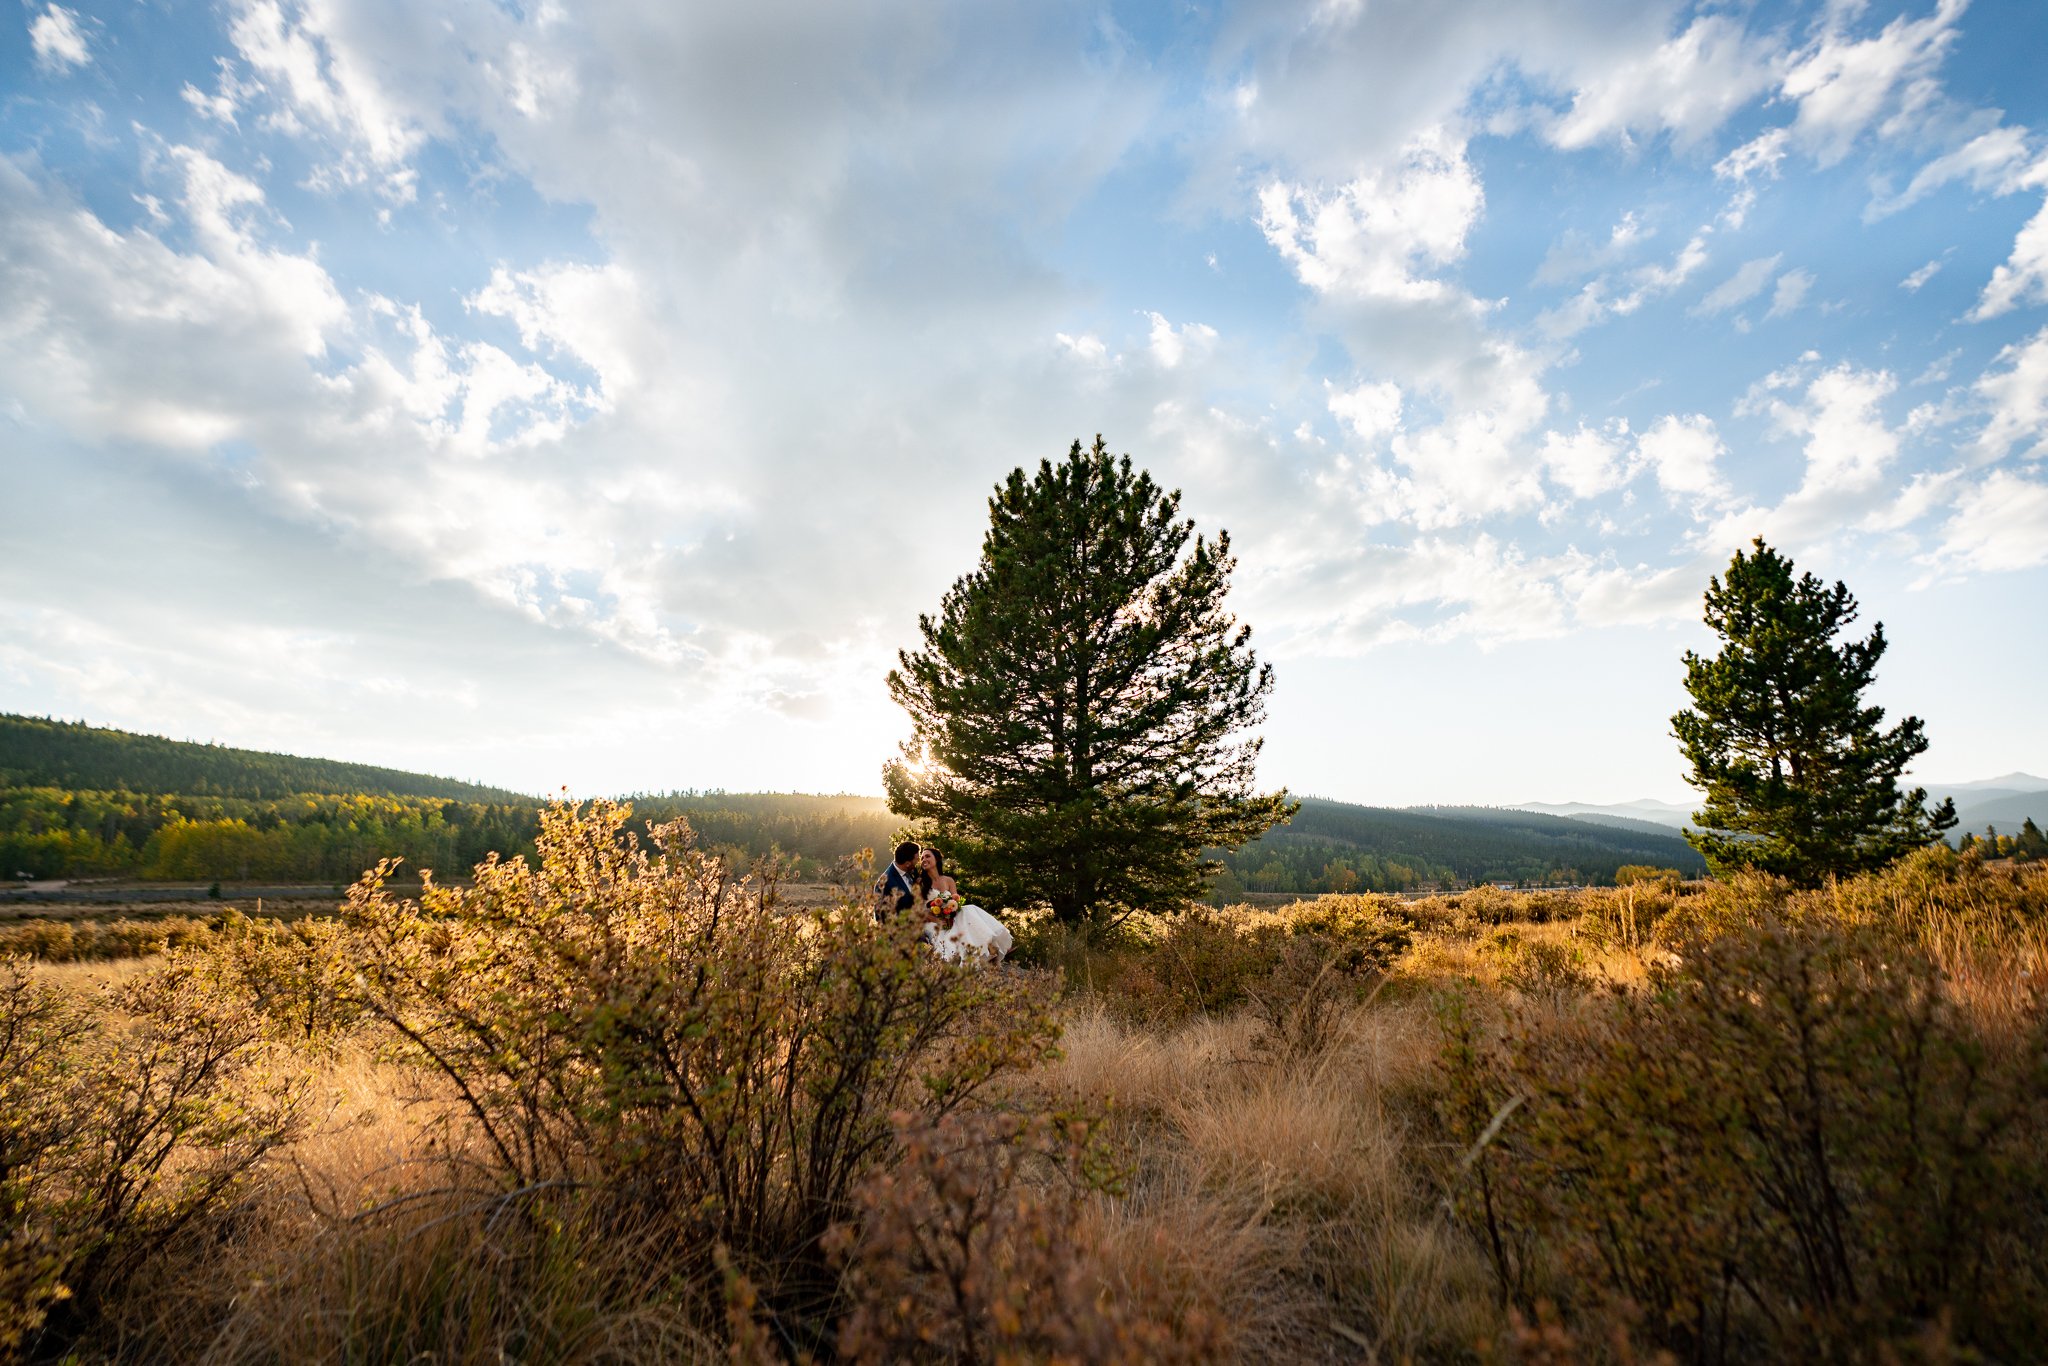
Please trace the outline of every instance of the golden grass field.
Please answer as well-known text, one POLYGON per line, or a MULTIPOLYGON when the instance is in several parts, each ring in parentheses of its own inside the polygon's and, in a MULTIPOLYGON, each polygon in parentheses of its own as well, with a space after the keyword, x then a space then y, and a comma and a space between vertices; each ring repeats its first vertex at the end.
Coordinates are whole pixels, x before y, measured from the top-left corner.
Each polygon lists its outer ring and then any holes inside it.
MULTIPOLYGON (((31 965, 8 1010, 46 988, 95 1019, 109 1046, 0 1099, 27 1180, 10 1196, 3 1329, 16 1352, 84 1361, 619 1361, 769 1359, 1416 1361, 2018 1359, 2043 1325, 2048 1129, 2042 1098, 2048 871, 1936 856, 1811 894, 1761 883, 1525 894, 1484 891, 1404 903, 1361 896, 1133 923, 1088 937, 1019 919, 1021 966, 975 973, 888 955, 872 926, 777 931, 772 910, 730 959, 704 949, 730 996, 680 993, 681 944, 648 958, 616 947, 708 887, 705 871, 585 866, 590 894, 639 889, 599 942, 560 916, 514 923, 474 888, 418 914, 357 901, 337 937, 213 931, 170 954, 31 965), (582 1063, 513 1054, 548 1041, 574 1054, 584 989, 545 966, 564 944, 604 987, 603 1018, 643 1010, 658 1066, 621 1092, 582 1063), (212 1080, 175 1099, 122 1067, 195 1064, 190 1020, 143 1008, 167 967, 184 972, 191 1018, 248 1029, 212 1080), (914 1045, 873 1022, 859 1002, 899 988, 901 1009, 953 1011, 914 1045), (834 1149, 827 1118, 872 1138, 838 1184, 804 1188, 803 1164, 834 1149), (95 1151, 93 1125, 119 1127, 151 1107, 161 1164, 95 1151), (32 1151, 25 1115, 62 1093, 83 1126, 62 1145, 32 1151), (100 1253, 79 1229, 109 1176, 137 1184, 100 1253), (689 1081, 726 1056, 751 1058, 761 1103, 689 1081), (719 1184, 718 1144, 758 1153, 752 1194, 719 1184), (800 1072, 801 1051, 860 1043, 865 1070, 800 1072), (901 986, 850 987, 868 968, 817 966, 819 955, 872 953, 901 986), (834 1112, 818 1079, 858 1075, 872 1095, 834 1112), (927 1079, 942 1065, 961 1102, 935 1102, 927 1079), (492 1134, 534 1140, 533 1153, 496 1151, 492 1134), (1818 1172, 1833 1189, 1817 1202, 1799 1184, 1818 1172), (399 990, 408 971, 446 999, 399 990), (249 1159, 214 1182, 226 1151, 249 1159)), ((696 918, 693 943, 744 931, 696 918)))

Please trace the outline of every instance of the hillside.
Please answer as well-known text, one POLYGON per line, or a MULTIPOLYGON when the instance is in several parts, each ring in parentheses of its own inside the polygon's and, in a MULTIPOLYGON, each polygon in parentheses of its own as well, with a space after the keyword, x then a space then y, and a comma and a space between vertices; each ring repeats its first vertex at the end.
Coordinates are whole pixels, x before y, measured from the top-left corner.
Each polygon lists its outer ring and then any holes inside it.
POLYGON ((1704 860, 1679 836, 1510 809, 1478 807, 1374 808, 1309 797, 1293 822, 1224 857, 1227 873, 1219 897, 1239 892, 1396 891, 1488 881, 1611 883, 1616 869, 1630 864, 1674 867, 1691 876, 1704 872, 1704 860))
POLYGON ((271 800, 304 793, 424 798, 485 803, 532 802, 531 796, 472 783, 368 765, 202 744, 29 716, 0 713, 0 787, 42 787, 86 791, 207 796, 271 800))
MULTIPOLYGON (((192 881, 346 883, 381 856, 449 874, 463 871, 490 853, 531 854, 540 800, 523 794, 391 769, 185 742, 23 716, 0 716, 0 873, 47 878, 106 876, 192 881)), ((1309 798, 1294 822, 1224 858, 1216 895, 1224 900, 1248 891, 1400 890, 1483 881, 1605 882, 1624 864, 1656 864, 1698 873, 1701 861, 1681 839, 1644 828, 1491 808, 1386 809, 1309 798)), ((637 823, 687 817, 701 844, 741 866, 772 852, 791 859, 798 877, 824 878, 843 856, 893 845, 901 824, 877 797, 675 791, 630 795, 637 823)))

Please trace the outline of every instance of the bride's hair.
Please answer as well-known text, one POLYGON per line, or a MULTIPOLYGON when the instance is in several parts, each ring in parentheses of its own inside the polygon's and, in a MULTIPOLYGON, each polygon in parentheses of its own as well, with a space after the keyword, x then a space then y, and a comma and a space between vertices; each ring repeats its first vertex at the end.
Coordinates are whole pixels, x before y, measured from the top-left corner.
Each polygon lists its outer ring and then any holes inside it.
POLYGON ((944 875, 944 856, 935 848, 927 846, 920 853, 916 879, 919 884, 921 895, 929 896, 935 884, 935 877, 944 875), (929 853, 933 860, 933 867, 927 871, 923 866, 922 853, 929 853))

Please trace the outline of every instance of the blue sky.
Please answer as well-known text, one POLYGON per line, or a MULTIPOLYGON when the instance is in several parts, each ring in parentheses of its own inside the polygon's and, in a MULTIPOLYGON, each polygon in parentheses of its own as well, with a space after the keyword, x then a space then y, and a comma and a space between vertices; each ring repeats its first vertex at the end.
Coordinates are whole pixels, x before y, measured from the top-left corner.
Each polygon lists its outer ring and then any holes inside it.
POLYGON ((29 4, 0 33, 0 708, 581 793, 693 787, 872 791, 905 728, 881 680, 951 580, 972 566, 994 482, 1099 431, 1234 538, 1236 608, 1277 670, 1262 777, 1299 791, 1386 804, 1685 796, 1669 724, 1705 581, 1756 534, 1854 590, 1891 639, 1878 700, 1927 719, 1933 781, 2048 769, 2039 609, 2048 575, 2048 8, 2034 1, 1703 5, 1611 0, 1338 0, 1272 5, 463 3, 381 0, 29 4))

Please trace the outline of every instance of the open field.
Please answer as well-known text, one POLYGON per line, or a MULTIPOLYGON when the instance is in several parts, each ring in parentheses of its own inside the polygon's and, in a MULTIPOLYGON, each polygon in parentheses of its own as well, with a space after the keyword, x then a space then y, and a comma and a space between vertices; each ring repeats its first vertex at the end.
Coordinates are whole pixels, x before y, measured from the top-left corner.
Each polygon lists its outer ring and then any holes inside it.
POLYGON ((2048 1283, 2032 1251, 2048 1233, 2048 871, 1935 853, 1811 894, 1764 882, 1424 898, 1328 897, 1277 909, 1196 910, 1086 935, 1020 917, 1018 969, 943 969, 885 926, 738 898, 677 869, 584 868, 582 913, 563 921, 537 883, 484 881, 422 920, 401 901, 355 900, 348 929, 320 917, 262 930, 240 921, 165 955, 13 968, 0 1116, 36 1180, 6 1256, 12 1299, 0 1327, 39 1354, 94 1360, 770 1360, 808 1352, 859 1360, 1681 1360, 1724 1361, 1973 1351, 2016 1360, 2048 1324, 2048 1283), (140 1126, 167 1138, 156 1165, 81 1140, 140 1126), (30 1094, 80 1137, 21 1149, 30 1094), (71 1228, 107 1232, 97 1260, 64 1251, 71 1228), (135 1198, 96 1205, 112 1160, 135 1198))

